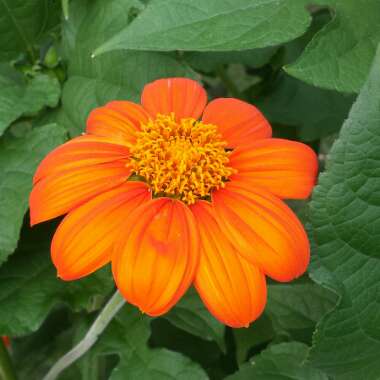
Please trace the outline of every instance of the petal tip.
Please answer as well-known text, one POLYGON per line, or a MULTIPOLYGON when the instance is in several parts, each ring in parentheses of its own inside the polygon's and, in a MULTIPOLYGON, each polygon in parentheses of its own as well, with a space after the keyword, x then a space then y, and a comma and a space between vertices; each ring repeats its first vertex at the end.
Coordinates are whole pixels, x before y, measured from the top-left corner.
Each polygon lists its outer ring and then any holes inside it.
POLYGON ((206 92, 199 82, 190 78, 180 77, 174 77, 159 79, 147 84, 143 90, 141 98, 141 103, 151 116, 154 117, 158 114, 168 115, 173 112, 178 119, 190 117, 197 119, 200 117, 207 103, 207 96, 206 92))

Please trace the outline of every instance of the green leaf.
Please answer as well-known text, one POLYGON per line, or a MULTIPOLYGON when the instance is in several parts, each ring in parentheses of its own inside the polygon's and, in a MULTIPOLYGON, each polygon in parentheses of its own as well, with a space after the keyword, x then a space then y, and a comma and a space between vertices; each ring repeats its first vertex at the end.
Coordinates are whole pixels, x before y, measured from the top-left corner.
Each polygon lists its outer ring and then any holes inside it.
POLYGON ((243 64, 251 68, 259 68, 267 64, 276 52, 279 47, 274 46, 265 48, 242 51, 220 52, 188 52, 183 55, 187 63, 195 69, 208 73, 214 71, 224 64, 243 64))
POLYGON ((83 11, 81 7, 81 2, 71 2, 70 19, 65 25, 64 36, 64 43, 70 57, 69 72, 69 78, 64 87, 63 94, 63 113, 60 120, 68 129, 73 136, 83 132, 89 112, 94 108, 114 99, 126 99, 139 102, 141 91, 145 84, 157 78, 172 76, 193 76, 193 72, 184 64, 177 62, 173 57, 166 54, 145 52, 115 52, 96 58, 91 58, 91 54, 94 48, 127 25, 130 20, 130 12, 141 7, 140 1, 132 0, 114 0, 106 1, 98 0, 87 3, 83 11))
POLYGON ((109 379, 112 380, 123 380, 127 378, 130 380, 170 380, 174 379, 179 380, 191 380, 189 379, 205 380, 209 378, 199 365, 179 353, 163 349, 147 350, 145 352, 138 354, 136 352, 127 360, 122 359, 118 366, 113 371, 109 379))
POLYGON ((224 355, 217 343, 214 341, 210 341, 200 338, 181 329, 175 326, 165 318, 161 317, 162 318, 155 318, 151 324, 151 336, 149 340, 150 347, 157 348, 163 348, 180 353, 198 363, 207 370, 211 377, 213 373, 217 370, 220 365, 220 361, 224 355))
POLYGON ((107 51, 122 49, 139 50, 171 51, 175 50, 200 51, 218 51, 245 50, 276 45, 293 39, 305 32, 310 22, 310 18, 305 8, 302 0, 289 1, 285 0, 236 0, 232 1, 224 0, 194 0, 190 2, 186 0, 152 0, 138 17, 128 26, 124 28, 96 50, 94 54, 98 55, 107 51))
POLYGON ((37 58, 34 48, 34 46, 48 28, 57 18, 58 1, 46 0, 0 0, 0 61, 5 61, 16 58, 21 52, 27 52, 33 60, 37 58))
POLYGON ((42 158, 50 151, 65 140, 65 132, 62 127, 56 124, 50 124, 27 132, 19 137, 8 133, 0 139, 0 264, 13 252, 16 247, 25 212, 28 208, 28 203, 29 193, 32 187, 32 179, 34 172, 42 158))
POLYGON ((34 114, 38 112, 46 106, 51 107, 55 107, 58 103, 60 95, 60 84, 56 78, 43 74, 38 74, 33 78, 27 81, 23 76, 16 71, 6 67, 5 65, 0 65, 0 137, 7 127, 13 122, 21 116, 26 115, 34 114))
POLYGON ((334 91, 326 90, 313 87, 287 75, 281 75, 274 84, 274 88, 272 92, 268 92, 265 96, 259 98, 255 103, 258 107, 269 119, 273 123, 292 126, 296 128, 296 133, 300 140, 307 141, 314 141, 333 133, 339 130, 347 115, 355 97, 349 95, 345 95, 334 91))
POLYGON ((239 365, 245 361, 250 350, 251 349, 268 342, 274 338, 275 334, 273 329, 272 322, 267 313, 264 313, 255 321, 247 328, 233 329, 234 336, 236 345, 236 355, 237 361, 239 365))
POLYGON ((65 304, 76 310, 85 308, 92 310, 100 297, 108 294, 113 287, 112 277, 107 269, 99 271, 84 279, 71 282, 65 282, 57 278, 55 269, 50 259, 50 243, 52 236, 52 231, 46 229, 46 225, 26 230, 20 241, 20 245, 16 252, 0 269, 0 335, 20 336, 37 330, 54 306, 65 304))
MULTIPOLYGON (((312 13, 312 21, 310 26, 304 34, 282 46, 282 54, 283 52, 282 61, 282 65, 288 65, 295 62, 301 55, 306 47, 310 42, 317 32, 318 32, 331 21, 332 17, 330 9, 324 6, 320 7, 316 6, 316 9, 312 13)), ((304 0, 306 7, 310 4, 310 0, 304 0)), ((322 4, 326 4, 328 0, 320 0, 322 4)), ((319 3, 315 0, 312 3, 315 5, 319 3)), ((330 0, 333 2, 336 0, 330 0)))
POLYGON ((306 361, 309 349, 306 345, 294 342, 292 343, 284 343, 270 346, 259 355, 252 358, 250 362, 246 364, 236 373, 226 378, 226 380, 300 380, 328 380, 327 376, 320 371, 311 367, 306 361))
POLYGON ((264 314, 247 329, 238 329, 234 330, 238 363, 244 362, 249 351, 254 348, 271 340, 276 337, 282 340, 291 338, 309 343, 316 324, 325 314, 333 308, 336 303, 336 295, 324 288, 303 278, 291 284, 287 284, 273 283, 268 285, 268 300, 264 314))
POLYGON ((316 246, 317 266, 311 268, 312 279, 338 292, 340 299, 338 306, 320 322, 314 336, 314 343, 311 354, 312 363, 327 372, 336 379, 346 380, 363 378, 367 380, 378 379, 380 368, 378 354, 380 350, 379 307, 380 281, 380 191, 380 130, 379 126, 380 116, 380 48, 379 48, 369 77, 351 111, 348 119, 345 123, 338 139, 330 152, 326 172, 322 174, 313 195, 311 219, 316 246))
POLYGON ((377 46, 380 41, 380 25, 378 18, 380 11, 380 2, 376 0, 336 0, 336 14, 333 20, 318 33, 317 33, 300 58, 295 64, 285 67, 288 73, 310 84, 329 89, 345 92, 359 92, 368 74, 377 46))
POLYGON ((268 286, 268 303, 265 311, 270 315, 274 329, 278 332, 283 332, 297 330, 314 329, 316 323, 329 311, 336 305, 336 295, 328 290, 310 281, 299 280, 291 284, 283 284, 277 283, 268 286))
POLYGON ((181 300, 169 313, 164 315, 164 317, 177 327, 199 337, 210 341, 214 340, 218 344, 222 351, 225 351, 225 343, 224 338, 225 326, 215 319, 206 308, 194 289, 192 287, 181 300))
MULTIPOLYGON (((303 141, 314 141, 338 131, 346 117, 354 100, 354 96, 340 93, 335 91, 321 89, 307 84, 281 72, 273 82, 268 86, 264 90, 254 102, 269 119, 271 123, 280 125, 275 132, 282 132, 285 126, 289 126, 288 130, 293 131, 292 136, 303 141)), ((307 32, 300 37, 283 46, 278 55, 280 65, 293 63, 302 53, 309 42, 331 19, 330 13, 326 9, 322 9, 313 15, 313 21, 307 32)))

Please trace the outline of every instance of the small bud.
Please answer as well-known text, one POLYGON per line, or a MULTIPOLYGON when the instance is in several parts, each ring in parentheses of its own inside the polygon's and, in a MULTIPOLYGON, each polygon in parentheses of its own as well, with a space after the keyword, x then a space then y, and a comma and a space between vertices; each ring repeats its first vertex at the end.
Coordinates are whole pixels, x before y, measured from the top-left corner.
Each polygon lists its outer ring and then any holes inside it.
POLYGON ((57 66, 59 62, 59 58, 56 50, 54 46, 51 46, 46 53, 43 62, 44 65, 49 68, 53 68, 57 66))

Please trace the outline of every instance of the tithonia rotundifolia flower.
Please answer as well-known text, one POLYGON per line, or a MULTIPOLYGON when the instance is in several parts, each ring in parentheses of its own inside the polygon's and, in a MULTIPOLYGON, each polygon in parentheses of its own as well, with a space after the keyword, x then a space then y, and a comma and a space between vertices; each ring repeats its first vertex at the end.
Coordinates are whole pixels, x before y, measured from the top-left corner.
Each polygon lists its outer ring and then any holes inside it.
POLYGON ((52 260, 62 280, 75 280, 88 275, 111 262, 115 283, 126 300, 148 315, 156 316, 167 313, 193 283, 207 308, 218 320, 232 327, 247 326, 262 313, 266 302, 266 276, 281 282, 291 281, 304 273, 309 263, 309 244, 304 228, 283 199, 304 199, 310 195, 317 175, 317 158, 312 149, 301 143, 272 137, 271 127, 259 110, 252 105, 234 98, 219 98, 207 103, 206 91, 195 81, 183 77, 155 80, 144 88, 140 105, 129 101, 113 101, 92 111, 89 115, 85 133, 56 148, 41 162, 34 176, 34 185, 30 198, 31 225, 66 214, 54 236, 51 248, 52 260))

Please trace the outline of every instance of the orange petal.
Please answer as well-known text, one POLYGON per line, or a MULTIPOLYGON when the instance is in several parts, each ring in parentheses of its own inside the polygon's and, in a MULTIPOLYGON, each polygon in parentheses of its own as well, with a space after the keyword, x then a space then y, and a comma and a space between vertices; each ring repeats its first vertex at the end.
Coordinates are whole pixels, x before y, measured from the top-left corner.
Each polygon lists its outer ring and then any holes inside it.
POLYGON ((113 272, 116 284, 128 302, 137 306, 145 313, 152 316, 161 315, 170 309, 186 291, 193 280, 199 257, 199 238, 193 215, 188 208, 181 201, 165 198, 159 198, 142 205, 131 214, 123 228, 126 233, 115 248, 112 264, 113 272))
POLYGON ((90 114, 87 120, 86 132, 94 135, 107 137, 129 146, 135 142, 135 138, 136 132, 140 130, 140 126, 148 121, 149 117, 147 113, 142 106, 128 101, 112 101, 104 106, 94 109, 90 114))
POLYGON ((315 184, 318 168, 317 156, 309 146, 298 142, 281 139, 266 139, 257 141, 248 145, 235 149, 230 156, 230 165, 239 172, 230 179, 248 183, 254 187, 260 187, 269 191, 273 194, 282 198, 296 198, 300 199, 307 198, 310 194, 315 184))
POLYGON ((266 302, 266 284, 265 277, 259 269, 241 257, 217 224, 215 214, 210 204, 204 201, 200 201, 191 207, 196 219, 200 234, 201 250, 201 258, 195 278, 195 286, 206 306, 215 317, 223 323, 232 327, 247 327, 253 321, 258 318, 264 309, 266 302))
POLYGON ((219 127, 221 133, 229 148, 233 148, 257 140, 271 137, 272 133, 271 126, 259 110, 252 105, 243 101, 233 98, 219 98, 212 101, 206 106, 202 119, 203 123, 213 124, 219 127))
POLYGON ((142 104, 152 117, 156 117, 157 114, 169 115, 173 112, 178 120, 182 118, 187 118, 191 117, 197 119, 201 116, 207 101, 207 94, 201 85, 197 82, 193 80, 185 78, 169 78, 157 80, 145 86, 142 95, 142 104))
POLYGON ((80 278, 89 274, 100 268, 111 260, 113 248, 122 231, 122 226, 133 210, 150 199, 151 195, 147 186, 140 182, 128 182, 116 188, 104 193, 83 204, 68 214, 60 224, 54 236, 51 248, 52 260, 57 269, 59 277, 65 280, 72 280, 80 278))
POLYGON ((265 274, 278 281, 289 281, 303 274, 307 268, 310 256, 308 239, 303 227, 297 217, 284 202, 267 192, 259 188, 254 188, 248 185, 229 182, 224 189, 216 191, 212 197, 217 219, 223 231, 240 253, 251 263, 258 266, 265 274))
POLYGON ((76 207, 95 196, 103 192, 120 185, 127 180, 130 174, 130 169, 126 168, 126 161, 121 160, 113 162, 71 169, 54 174, 40 180, 35 184, 30 196, 30 213, 31 225, 39 223, 66 213, 76 207))
POLYGON ((1 339, 2 339, 4 344, 6 347, 10 347, 11 344, 10 339, 8 336, 2 336, 1 339))
POLYGON ((57 174, 63 171, 115 161, 128 158, 129 154, 128 148, 122 145, 116 144, 106 138, 88 135, 77 137, 58 147, 48 154, 43 160, 39 166, 34 176, 33 182, 35 183, 46 176, 57 174))

